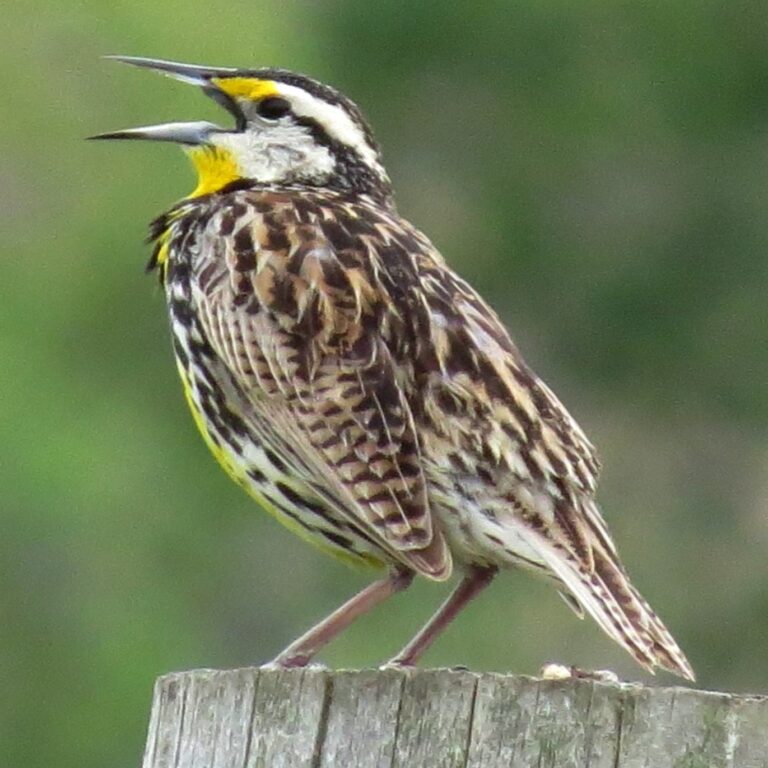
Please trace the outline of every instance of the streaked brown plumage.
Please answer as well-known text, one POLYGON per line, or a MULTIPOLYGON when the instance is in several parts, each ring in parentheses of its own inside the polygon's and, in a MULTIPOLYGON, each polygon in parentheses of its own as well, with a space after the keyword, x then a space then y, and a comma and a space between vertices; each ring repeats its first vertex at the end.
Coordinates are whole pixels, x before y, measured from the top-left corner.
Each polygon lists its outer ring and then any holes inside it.
POLYGON ((397 214, 375 144, 359 112, 342 95, 309 79, 276 70, 217 70, 141 60, 133 62, 198 82, 241 115, 237 132, 207 129, 200 142, 207 166, 196 159, 204 191, 184 200, 152 225, 157 244, 151 265, 159 267, 168 298, 176 354, 190 404, 206 439, 225 468, 270 510, 305 537, 346 558, 389 566, 393 575, 369 588, 278 656, 277 663, 301 665, 360 612, 408 584, 414 572, 441 582, 457 568, 467 573, 463 582, 427 628, 394 659, 399 663, 413 663, 447 622, 503 567, 522 566, 551 580, 577 610, 583 608, 646 669, 660 666, 692 679, 692 670, 667 630, 628 580, 594 498, 599 465, 593 447, 550 389, 528 368, 494 311, 446 263, 426 237, 397 214), (301 148, 302 160, 288 168, 247 153, 276 153, 293 140, 301 148), (218 174, 233 158, 238 172, 208 190, 211 163, 218 174))

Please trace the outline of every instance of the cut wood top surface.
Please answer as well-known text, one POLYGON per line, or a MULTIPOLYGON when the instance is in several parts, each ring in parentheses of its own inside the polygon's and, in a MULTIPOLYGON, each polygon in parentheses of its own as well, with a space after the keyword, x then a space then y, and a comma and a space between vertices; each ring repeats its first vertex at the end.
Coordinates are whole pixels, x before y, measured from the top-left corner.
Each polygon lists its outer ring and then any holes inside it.
POLYGON ((228 671, 198 670, 167 675, 157 680, 143 768, 281 768, 334 766, 356 768, 532 768, 768 768, 768 697, 571 679, 553 681, 520 676, 445 670, 391 670, 333 671, 321 669, 283 670, 248 668, 228 671))

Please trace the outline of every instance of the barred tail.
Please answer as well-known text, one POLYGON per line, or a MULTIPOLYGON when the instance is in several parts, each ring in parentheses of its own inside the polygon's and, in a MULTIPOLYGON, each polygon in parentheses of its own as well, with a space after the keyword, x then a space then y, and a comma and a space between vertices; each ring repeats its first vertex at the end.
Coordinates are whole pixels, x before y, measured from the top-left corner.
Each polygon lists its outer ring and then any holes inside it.
POLYGON ((655 667, 660 667, 689 680, 694 681, 694 673, 688 661, 668 630, 649 605, 631 583, 618 561, 600 549, 595 549, 594 553, 594 570, 590 573, 583 572, 573 565, 562 560, 557 566, 550 561, 550 565, 574 597, 597 622, 605 632, 628 651, 644 667, 653 673, 655 667))

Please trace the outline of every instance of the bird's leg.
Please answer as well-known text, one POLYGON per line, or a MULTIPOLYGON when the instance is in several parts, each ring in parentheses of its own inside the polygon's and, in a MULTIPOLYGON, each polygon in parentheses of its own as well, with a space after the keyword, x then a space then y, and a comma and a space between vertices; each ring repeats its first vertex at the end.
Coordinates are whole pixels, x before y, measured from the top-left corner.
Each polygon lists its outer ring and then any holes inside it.
POLYGON ((490 584, 497 571, 496 567, 485 567, 471 566, 460 583, 438 610, 416 636, 393 658, 385 666, 413 666, 438 636, 469 602, 485 588, 490 584))
POLYGON ((415 572, 395 567, 388 576, 369 585, 313 627, 283 650, 269 665, 284 668, 304 667, 320 649, 346 628, 357 618, 395 594, 406 589, 413 580, 415 572))

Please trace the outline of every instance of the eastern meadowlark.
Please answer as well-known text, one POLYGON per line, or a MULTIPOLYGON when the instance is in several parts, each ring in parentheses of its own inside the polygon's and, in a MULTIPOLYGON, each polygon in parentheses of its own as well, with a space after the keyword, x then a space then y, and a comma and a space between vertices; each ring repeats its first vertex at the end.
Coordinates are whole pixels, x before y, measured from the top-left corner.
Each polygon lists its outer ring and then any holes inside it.
POLYGON ((182 144, 199 174, 196 189, 150 225, 155 248, 148 267, 158 271, 167 297, 174 350, 186 397, 202 435, 224 469, 266 509, 303 538, 344 559, 388 568, 388 575, 367 587, 279 654, 274 664, 304 666, 323 645, 365 611, 409 585, 416 573, 443 582, 457 569, 464 575, 458 586, 426 626, 390 663, 412 665, 456 614, 504 568, 521 567, 548 579, 579 613, 585 611, 645 668, 661 667, 693 680, 692 668, 666 628, 629 581, 594 497, 599 464, 592 444, 553 393, 526 364, 494 311, 451 269, 427 238, 398 214, 378 147, 360 109, 336 89, 286 70, 211 68, 133 57, 113 57, 198 86, 231 114, 236 126, 227 129, 207 122, 171 123, 102 134, 98 138, 168 141, 182 144))

